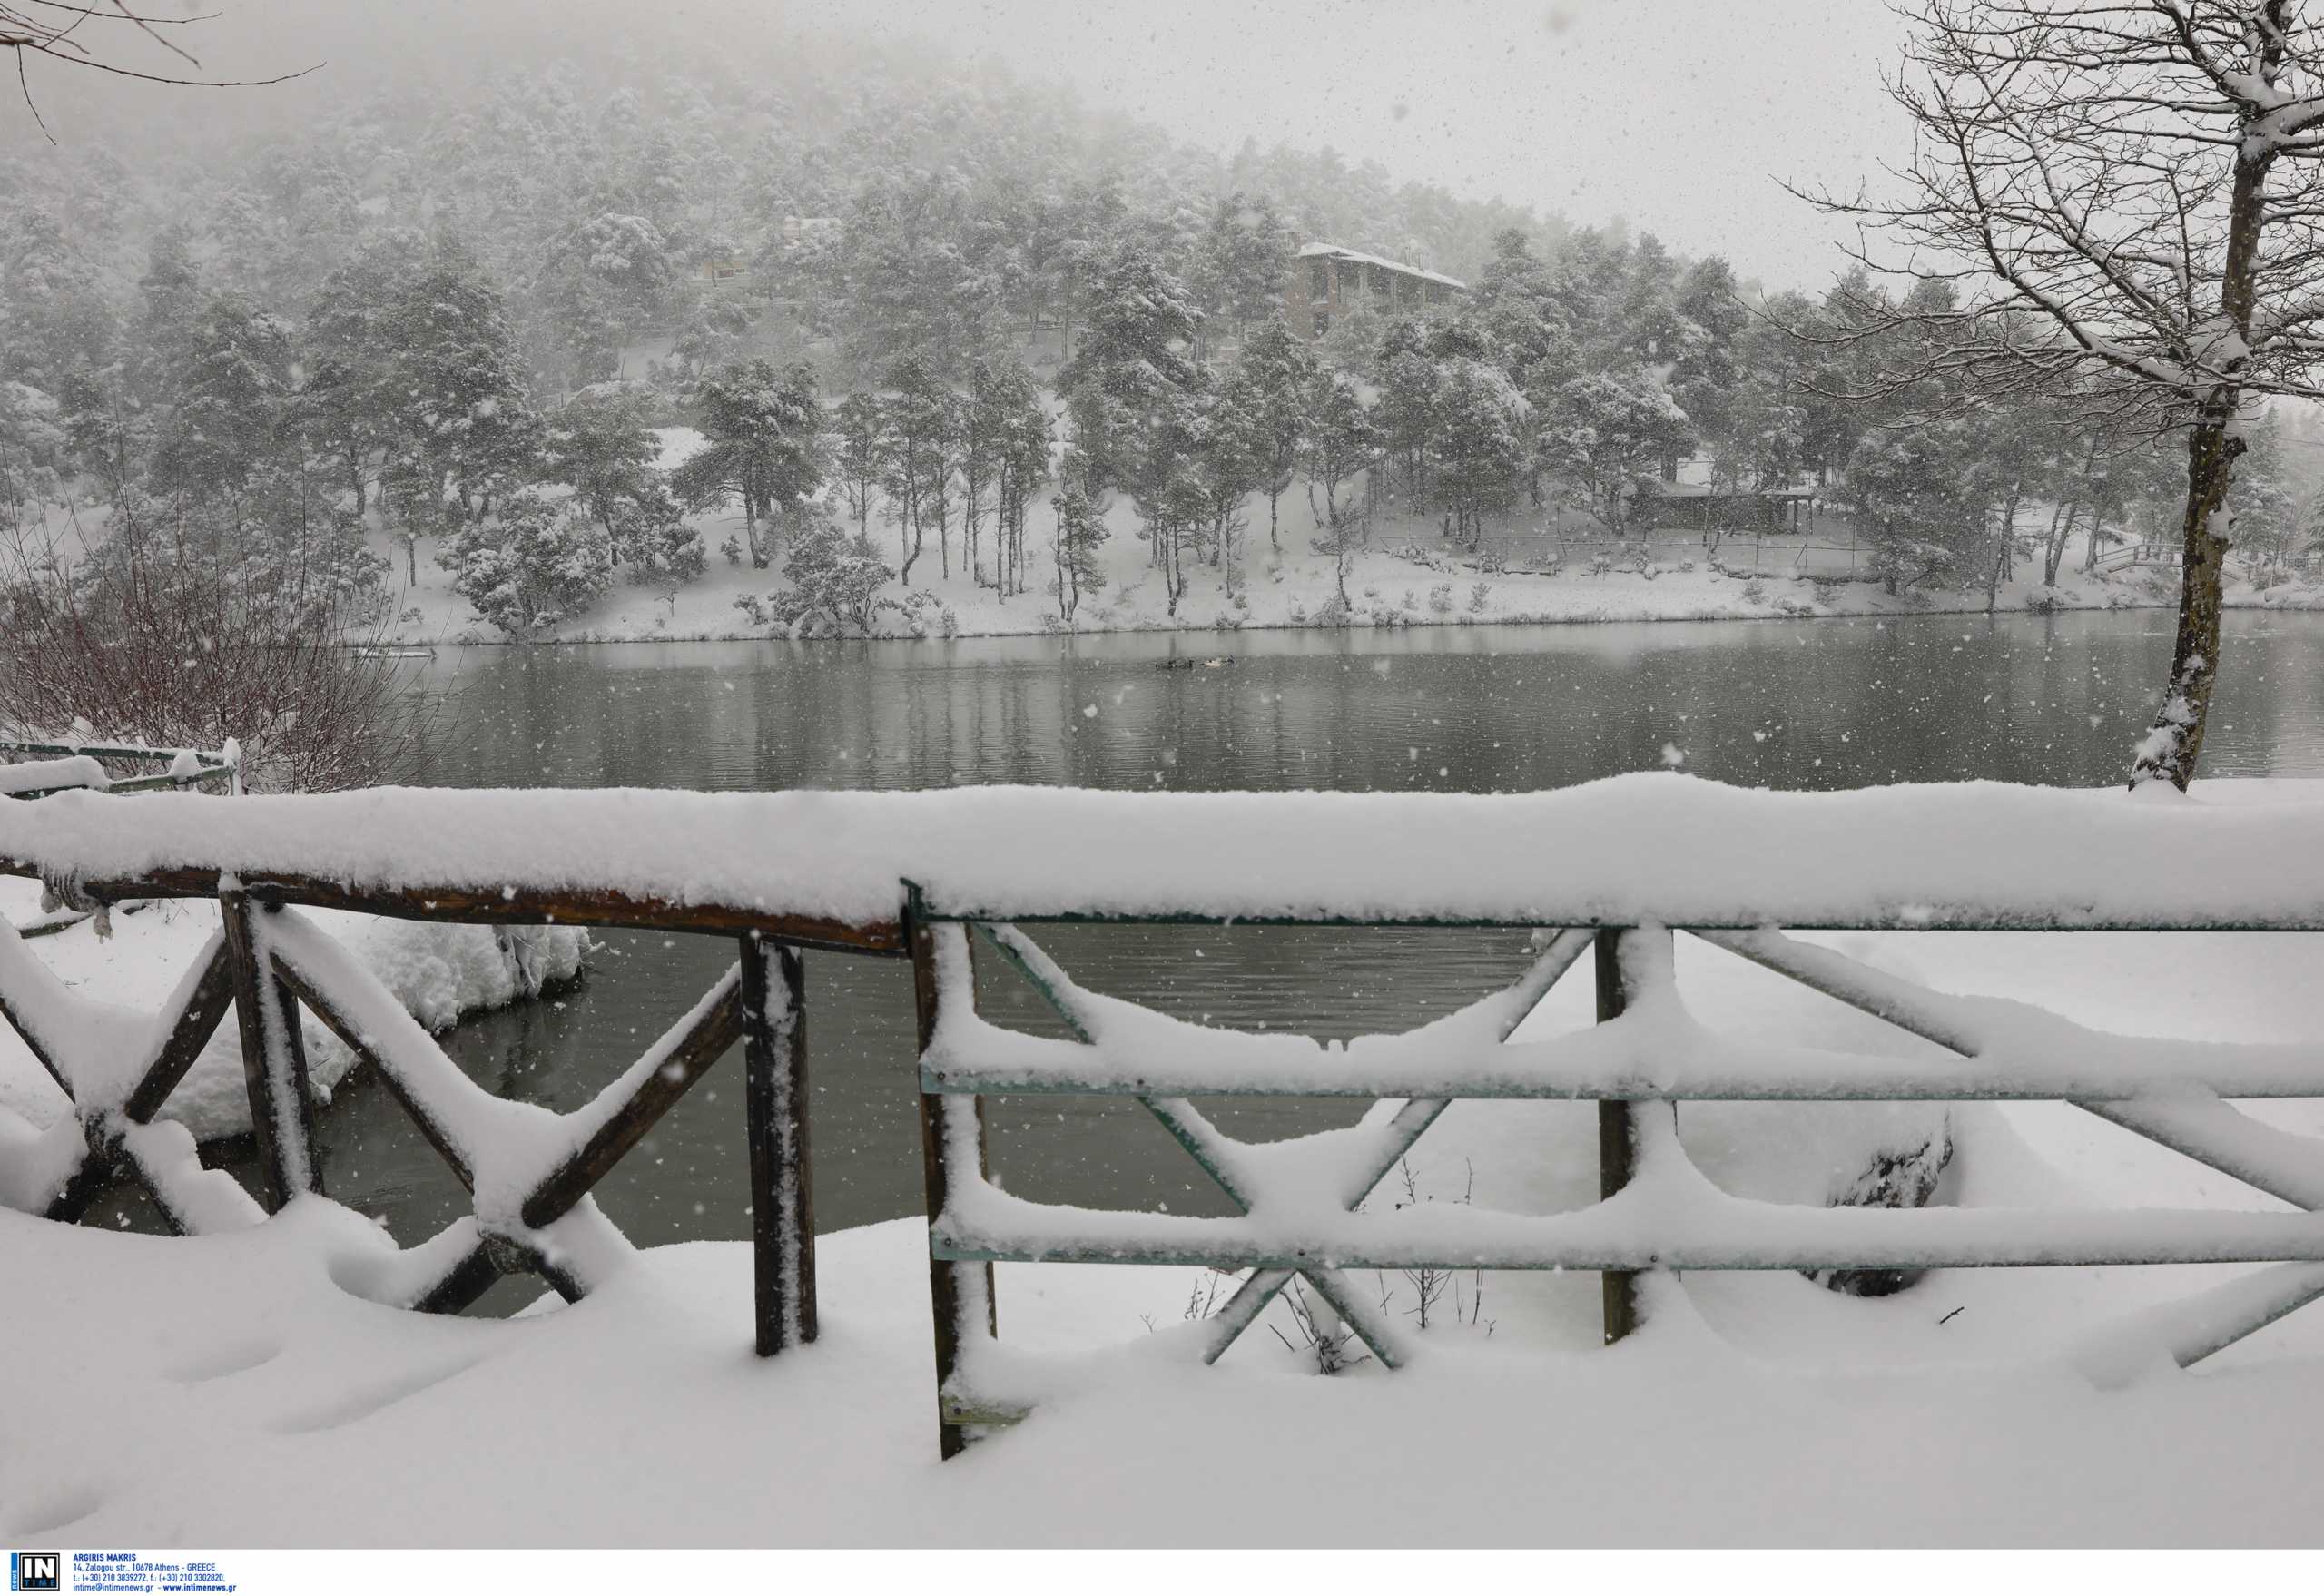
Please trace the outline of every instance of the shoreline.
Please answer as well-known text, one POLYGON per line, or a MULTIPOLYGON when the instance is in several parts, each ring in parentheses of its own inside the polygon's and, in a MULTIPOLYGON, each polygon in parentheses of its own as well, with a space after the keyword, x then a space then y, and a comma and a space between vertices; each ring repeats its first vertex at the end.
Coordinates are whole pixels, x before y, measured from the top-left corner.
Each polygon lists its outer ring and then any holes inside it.
MULTIPOLYGON (((526 639, 480 635, 472 629, 457 635, 394 634, 359 646, 390 648, 517 648, 678 644, 815 643, 898 643, 1193 635, 1217 636, 1242 633, 1359 632, 1520 627, 1884 620, 1966 616, 1997 618, 2045 615, 2177 610, 2177 597, 2132 597, 2116 588, 2100 603, 2068 603, 2039 610, 2022 605, 1896 601, 1876 606, 1831 607, 1808 603, 1788 611, 1675 608, 1659 613, 1610 613, 1603 608, 1567 613, 1528 612, 1497 615, 1413 615, 1385 623, 1363 615, 1337 624, 1267 620, 1222 626, 1213 621, 1175 624, 1143 618, 1122 625, 1000 628, 963 626, 951 633, 881 634, 793 638, 760 630, 717 630, 582 632, 526 639)), ((2307 615, 2324 614, 2324 591, 2315 591, 2295 603, 2268 601, 2261 594, 2229 594, 2222 603, 2224 611, 2307 615)))

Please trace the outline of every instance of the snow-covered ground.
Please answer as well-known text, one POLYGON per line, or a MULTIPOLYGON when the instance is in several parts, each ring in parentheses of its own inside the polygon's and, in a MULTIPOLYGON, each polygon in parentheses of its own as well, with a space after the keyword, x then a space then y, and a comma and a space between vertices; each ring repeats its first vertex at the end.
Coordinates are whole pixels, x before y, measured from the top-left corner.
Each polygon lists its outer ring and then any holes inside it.
MULTIPOLYGON (((1204 1270, 1001 1265, 998 1310, 1004 1344, 1045 1362, 1034 1415, 951 1463, 937 1464, 923 1228, 900 1221, 822 1239, 822 1340, 768 1362, 751 1356, 748 1250, 717 1243, 653 1248, 582 1303, 497 1322, 399 1315, 351 1294, 390 1243, 363 1217, 310 1198, 253 1230, 185 1240, 95 1233, 0 1212, 0 1539, 182 1544, 1607 1543, 2312 1543, 2324 1503, 2312 1451, 2324 1410, 2324 1305, 2308 1308, 2184 1373, 2160 1363, 2122 1387, 2094 1384, 2083 1349, 2119 1317, 2236 1274, 2236 1266, 1940 1270, 1890 1298, 1844 1297, 1787 1272, 1651 1279, 1642 1333, 1600 1350, 1595 1276, 1501 1273, 1457 1278, 1423 1332, 1410 1280, 1362 1275, 1419 1346, 1408 1369, 1318 1375, 1283 1307, 1212 1369, 1196 1361, 1188 1313, 1224 1296, 1204 1270)), ((2083 1025, 2128 1035, 2314 1045, 2324 1028, 2315 935, 1911 932, 1816 938, 1935 988, 2037 1001, 2083 1025)), ((1966 1207, 2283 1209, 2284 1205, 2064 1104, 1955 1107, 1955 1158, 1936 1200, 1966 1207)), ((1537 1215, 1595 1197, 1594 1112, 1586 1103, 1462 1102, 1413 1149, 1413 1197, 1537 1215)), ((1820 1204, 1867 1132, 1922 1128, 1931 1108, 1686 1104, 1680 1138, 1704 1172, 1740 1196, 1820 1204)), ((1677 979, 1696 1017, 1723 1036, 1868 1052, 1912 1045, 1856 1013, 1683 936, 1677 979)), ((1560 983, 1521 1039, 1541 1039, 1591 1022, 1586 967, 1560 983)), ((2252 1114, 2323 1153, 2324 1103, 2252 1104, 2252 1114)), ((2214 784, 2199 795, 2238 803, 2271 797, 2260 783, 2214 784)), ((1405 1197, 1400 1172, 1374 1204, 1405 1197)))
MULTIPOLYGON (((1434 543, 1433 524, 1408 526, 1384 520, 1347 578, 1354 625, 1453 625, 1797 617, 1986 608, 1983 590, 1893 596, 1870 581, 1826 584, 1769 574, 1756 580, 1722 574, 1708 557, 1660 559, 1650 576, 1627 569, 1594 574, 1577 563, 1557 576, 1477 574, 1434 543), (1446 568, 1434 569, 1394 552, 1418 541, 1446 568)), ((1333 561, 1312 548, 1317 525, 1303 488, 1297 484, 1278 503, 1280 554, 1270 548, 1265 499, 1255 497, 1246 516, 1245 574, 1238 592, 1229 593, 1221 572, 1198 565, 1174 617, 1128 500, 1117 494, 1108 517, 1113 535, 1099 552, 1107 581, 1083 602, 1073 626, 1086 632, 1315 626, 1336 589, 1333 561)), ((674 591, 620 581, 587 613, 556 629, 561 641, 732 639, 764 635, 734 603, 739 596, 763 597, 781 586, 780 573, 728 561, 718 546, 743 535, 740 514, 696 517, 712 565, 706 577, 674 591)), ((1052 517, 1045 494, 1028 511, 1029 591, 1003 601, 960 572, 957 547, 949 577, 931 540, 913 568, 914 586, 934 594, 962 635, 1032 634, 1057 626, 1055 599, 1045 591, 1052 517)), ((413 644, 497 640, 451 587, 429 545, 419 550, 417 585, 407 586, 404 550, 375 533, 379 552, 392 558, 396 609, 419 615, 398 625, 398 638, 413 644)), ((2045 596, 2023 567, 1995 599, 2003 611, 2023 611, 2036 595, 2057 608, 2175 606, 2175 574, 2067 575, 2045 596)), ((2260 594, 2232 576, 2229 603, 2296 608, 2324 607, 2324 586, 2290 583, 2260 594)), ((700 434, 676 427, 660 430, 665 469, 700 446, 700 434)), ((874 519, 871 532, 881 558, 900 566, 897 531, 874 519)), ((2071 574, 2084 552, 2078 539, 2063 568, 2071 574)))

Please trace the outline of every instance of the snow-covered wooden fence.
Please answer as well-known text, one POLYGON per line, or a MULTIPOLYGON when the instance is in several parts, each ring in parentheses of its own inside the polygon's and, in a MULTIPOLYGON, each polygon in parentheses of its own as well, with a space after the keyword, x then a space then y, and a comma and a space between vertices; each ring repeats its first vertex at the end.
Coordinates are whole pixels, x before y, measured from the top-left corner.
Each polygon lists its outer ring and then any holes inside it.
POLYGON ((2324 1144, 2261 1125, 2230 1099, 2324 1096, 2324 1039, 2259 1046, 2110 1036, 2024 1004, 1939 993, 1878 971, 1785 930, 2324 931, 2324 805, 2311 790, 2257 789, 2232 801, 1969 783, 1821 794, 1766 793, 1655 773, 1536 795, 1149 794, 994 788, 919 793, 409 791, 122 804, 81 793, 0 806, 0 869, 40 876, 68 898, 217 897, 224 927, 158 1014, 140 1016, 62 987, 13 934, 0 931, 0 1008, 74 1102, 74 1114, 30 1143, 0 1141, 0 1184, 68 1218, 118 1162, 189 1231, 258 1223, 265 1211, 158 1112, 231 1000, 272 1204, 321 1196, 293 1005, 304 1004, 367 1059, 474 1196, 472 1215, 346 1277, 379 1299, 438 1309, 469 1301, 504 1270, 532 1270, 575 1296, 616 1268, 628 1246, 587 1200, 589 1189, 738 1036, 744 1043, 763 1352, 813 1335, 803 952, 911 957, 919 1019, 921 1109, 943 1451, 1021 1412, 1039 1393, 994 1346, 993 1261, 1147 1262, 1250 1271, 1207 1335, 1213 1358, 1300 1277, 1392 1368, 1413 1351, 1344 1280, 1352 1268, 1557 1268, 1603 1273, 1610 1338, 1633 1323, 1632 1276, 1649 1269, 1856 1269, 2232 1262, 2269 1264, 2134 1326, 2110 1356, 2149 1349, 2192 1363, 2324 1294, 2324 1144), (1730 1197, 1695 1171, 1676 1138, 1678 1105, 1696 1099, 2068 1101, 2286 1201, 2299 1212, 1807 1209, 1730 1197), (496 1098, 467 1079, 386 992, 300 913, 313 906, 434 920, 650 927, 738 938, 737 964, 590 1105, 566 1116, 496 1098), (1541 955, 1512 987, 1410 1031, 1339 1043, 1193 1025, 1078 986, 1023 928, 1060 921, 1535 927, 1541 955), (1241 1210, 1232 1218, 1085 1210, 1019 1199, 985 1178, 982 1102, 997 1093, 1128 1096, 1156 1115, 1241 1210), (1457 1098, 1586 1098, 1600 1105, 1600 1203, 1579 1212, 1529 1217, 1443 1204, 1358 1213, 1372 1187, 1457 1098), (1899 1058, 1737 1041, 1689 1015, 1673 976, 1675 931, 1697 935, 1939 1046, 1947 1057, 1899 1058), (1356 1126, 1270 1145, 1227 1138, 1191 1101, 1208 1094, 1367 1098, 1356 1126), (1008 1031, 977 1013, 971 950, 980 941, 1027 979, 1065 1024, 1063 1039, 1008 1031), (1598 977, 1598 1026, 1550 1039, 1512 1039, 1542 995, 1587 953, 1598 977))
MULTIPOLYGON (((895 931, 550 883, 480 892, 473 886, 317 878, 289 871, 166 868, 113 876, 18 855, 0 870, 42 876, 67 901, 100 905, 130 899, 216 897, 222 923, 158 1011, 147 1016, 68 989, 0 922, 0 1011, 73 1105, 44 1135, 0 1149, 23 1164, 0 1188, 35 1195, 36 1212, 72 1222, 116 1178, 133 1180, 181 1235, 254 1226, 294 1200, 327 1197, 298 1009, 302 1005, 365 1061, 471 1196, 471 1213, 429 1239, 350 1274, 374 1299, 424 1311, 458 1311, 507 1273, 533 1273, 575 1301, 618 1268, 631 1248, 588 1193, 738 1039, 743 1044, 755 1258, 755 1344, 763 1356, 814 1337, 816 1320, 803 948, 900 952, 895 931), (300 911, 320 906, 420 920, 507 924, 548 922, 733 936, 738 961, 628 1068, 581 1108, 562 1114, 498 1098, 471 1081, 376 976, 300 911), (159 1114, 231 1007, 236 1011, 264 1199, 255 1200, 230 1174, 203 1167, 190 1133, 159 1114)), ((222 806, 201 804, 196 819, 217 819, 222 806)))
POLYGON ((240 780, 241 752, 231 741, 222 751, 158 748, 142 745, 0 740, 0 757, 11 761, 0 766, 0 794, 27 800, 66 790, 94 789, 119 794, 150 791, 183 791, 195 788, 232 789, 240 780), (107 761, 132 766, 161 766, 156 773, 115 779, 103 768, 107 761))

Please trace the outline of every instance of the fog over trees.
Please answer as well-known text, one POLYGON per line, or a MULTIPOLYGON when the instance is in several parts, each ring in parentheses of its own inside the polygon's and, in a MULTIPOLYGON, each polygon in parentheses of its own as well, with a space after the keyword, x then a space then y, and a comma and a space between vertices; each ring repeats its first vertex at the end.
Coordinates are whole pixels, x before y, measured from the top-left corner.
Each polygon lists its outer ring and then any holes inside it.
MULTIPOLYGON (((1662 238, 1612 216, 1575 218, 1434 186, 1324 148, 1189 143, 1040 76, 848 33, 760 26, 758 47, 735 51, 699 19, 657 33, 616 9, 551 13, 514 4, 467 20, 421 8, 392 35, 316 30, 273 40, 224 18, 226 54, 185 59, 162 21, 121 12, 103 63, 0 15, 0 42, 32 58, 15 116, 54 130, 0 157, 0 507, 12 594, 102 605, 125 550, 166 526, 175 557, 333 595, 334 624, 378 625, 435 569, 497 635, 550 636, 625 583, 675 598, 716 568, 764 574, 733 603, 747 624, 799 634, 953 630, 952 581, 1073 627, 1133 537, 1177 625, 1198 580, 1235 625, 1254 572, 1313 552, 1331 574, 1307 620, 1397 619, 1348 585, 1363 553, 1420 532, 1490 576, 1498 533, 1577 527, 1613 546, 1652 531, 1682 482, 1757 516, 1811 495, 1841 507, 1888 594, 2057 586, 2111 545, 2179 540, 2188 477, 2153 441, 2238 422, 2234 540, 2262 585, 2314 541, 2320 451, 2309 414, 2235 396, 2305 394, 2304 376, 2240 377, 2184 404, 2152 402, 2148 350, 2065 290, 1985 293, 1979 218, 1939 151, 1900 173, 1923 200, 1824 196, 1922 246, 1896 276, 1878 254, 1826 285, 1771 287, 1737 271, 1713 235, 1662 238), (86 67, 201 81, 308 75, 266 89, 171 88, 86 67), (705 538, 705 522, 739 513, 739 535, 705 538), (1294 330, 1285 306, 1305 294, 1318 313, 1294 330), (665 459, 673 428, 700 446, 665 459)), ((1953 5, 1930 6, 1899 95, 1928 135, 1971 113, 1925 86, 1980 70, 1953 5)), ((2186 635, 2171 695, 2201 720, 2216 616, 2186 635)), ((2084 251, 2093 282, 2145 270, 2119 244, 2084 251)), ((2182 781, 2200 742, 2148 766, 2182 781)), ((2199 293, 2178 316, 2182 344, 2206 324, 2199 293)), ((2274 346, 2299 366, 2304 330, 2274 346)))

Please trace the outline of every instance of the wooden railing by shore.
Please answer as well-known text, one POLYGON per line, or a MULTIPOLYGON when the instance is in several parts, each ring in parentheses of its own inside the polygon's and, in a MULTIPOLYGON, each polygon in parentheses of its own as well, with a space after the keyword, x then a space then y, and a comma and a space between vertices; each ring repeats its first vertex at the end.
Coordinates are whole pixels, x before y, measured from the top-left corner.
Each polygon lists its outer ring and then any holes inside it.
POLYGON ((1345 1284, 1350 1268, 1562 1269, 1601 1272, 1608 1340, 1636 1325, 1643 1271, 2267 1263, 2137 1327, 2145 1344, 2191 1364, 2324 1294, 2324 1144, 2253 1120, 2230 1099, 2324 1096, 2324 1038, 2276 1046, 2159 1040, 2100 1034, 2034 1007, 1932 991, 1789 934, 1789 930, 2324 931, 2324 799, 2298 793, 2254 803, 1971 785, 1828 794, 1754 793, 1661 775, 1531 795, 1154 795, 994 789, 923 794, 400 792, 222 803, 191 794, 126 805, 77 793, 0 807, 0 871, 39 876, 74 899, 214 898, 223 922, 167 1001, 132 1035, 0 929, 0 1010, 74 1105, 65 1120, 20 1150, 50 1218, 74 1219, 113 1177, 136 1180, 182 1231, 229 1229, 326 1194, 297 1011, 302 1005, 369 1064, 473 1197, 468 1216, 364 1272, 367 1294, 417 1309, 460 1308, 507 1272, 531 1272, 575 1299, 618 1269, 628 1246, 587 1194, 724 1053, 742 1042, 759 1352, 812 1339, 816 1322, 804 955, 909 957, 913 968, 940 1443, 946 1456, 1040 1400, 1018 1363, 995 1361, 994 1261, 1139 1262, 1248 1272, 1205 1334, 1214 1359, 1295 1278, 1333 1307, 1389 1369, 1419 1351, 1345 1284), (1794 1209, 1730 1198, 1695 1173, 1675 1135, 1678 1104, 1709 1099, 2062 1100, 2289 1202, 2296 1212, 1794 1209), (468 1079, 383 987, 306 915, 319 907, 426 920, 632 927, 733 939, 736 963, 591 1103, 566 1115, 499 1099, 468 1079), (1414 1031, 1335 1043, 1192 1025, 1079 987, 1025 928, 1054 922, 1527 927, 1541 952, 1514 985, 1414 1031), (1240 1211, 1225 1219, 1059 1208, 1005 1194, 985 1178, 984 1098, 1043 1092, 1130 1098, 1157 1118, 1240 1211), (1572 1098, 1599 1104, 1601 1203, 1573 1214, 1363 1215, 1358 1205, 1454 1099, 1572 1098), (1683 930, 1938 1046, 1947 1057, 1856 1056, 1732 1041, 1685 1016, 1671 950, 1683 930), (161 1110, 231 1005, 265 1187, 260 1199, 212 1169, 161 1110), (1244 1094, 1366 1098, 1374 1108, 1357 1127, 1271 1147, 1226 1137, 1192 1099, 1244 1094), (978 941, 1033 985, 1067 1038, 1019 1036, 978 1015, 971 948, 978 941), (1597 1027, 1538 1042, 1516 1034, 1544 993, 1587 955, 1597 977, 1597 1027))

